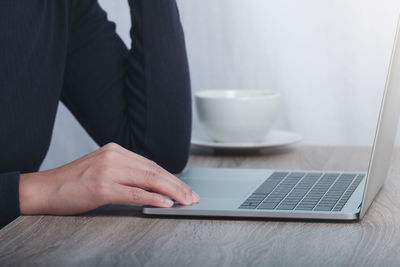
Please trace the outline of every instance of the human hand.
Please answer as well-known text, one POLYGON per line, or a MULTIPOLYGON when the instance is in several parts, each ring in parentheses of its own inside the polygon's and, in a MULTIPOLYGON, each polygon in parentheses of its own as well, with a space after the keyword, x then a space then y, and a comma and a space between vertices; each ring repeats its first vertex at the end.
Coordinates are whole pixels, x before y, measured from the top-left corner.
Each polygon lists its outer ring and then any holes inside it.
POLYGON ((20 209, 22 214, 43 214, 66 215, 82 213, 110 203, 151 205, 158 207, 171 207, 174 202, 160 194, 168 196, 184 205, 190 205, 199 201, 200 197, 187 185, 155 163, 116 144, 111 143, 79 159, 61 167, 47 171, 25 174, 21 174, 19 187, 20 209))

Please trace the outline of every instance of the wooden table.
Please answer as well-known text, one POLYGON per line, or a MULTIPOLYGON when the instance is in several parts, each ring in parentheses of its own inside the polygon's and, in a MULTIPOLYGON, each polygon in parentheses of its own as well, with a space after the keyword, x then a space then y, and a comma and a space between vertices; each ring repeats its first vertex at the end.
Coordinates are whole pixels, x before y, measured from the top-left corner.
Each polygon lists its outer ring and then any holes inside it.
MULTIPOLYGON (((148 217, 141 215, 139 206, 108 206, 85 215, 64 217, 54 216, 24 216, 20 217, 0 231, 0 266, 29 265, 54 266, 111 266, 115 265, 130 266, 333 266, 400 266, 400 205, 399 158, 400 154, 396 151, 389 176, 383 188, 364 219, 360 222, 352 223, 263 220, 243 220, 208 218, 164 218, 148 217)), ((289 149, 266 151, 257 154, 239 155, 216 154, 207 150, 193 150, 188 167, 232 167, 343 170, 366 170, 370 151, 366 148, 350 147, 310 147, 300 146, 289 149)))

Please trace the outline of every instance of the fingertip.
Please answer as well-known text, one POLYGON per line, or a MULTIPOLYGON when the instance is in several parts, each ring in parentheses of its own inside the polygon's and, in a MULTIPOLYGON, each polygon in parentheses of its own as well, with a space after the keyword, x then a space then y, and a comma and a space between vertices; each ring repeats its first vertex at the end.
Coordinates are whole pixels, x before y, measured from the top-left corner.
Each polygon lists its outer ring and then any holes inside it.
POLYGON ((199 203, 200 199, 200 197, 196 192, 192 191, 192 194, 194 203, 199 203))
POLYGON ((193 193, 186 193, 185 196, 185 202, 182 204, 186 205, 190 205, 193 204, 195 199, 194 200, 193 193))
POLYGON ((173 201, 169 199, 165 199, 164 202, 164 206, 167 207, 172 207, 174 203, 173 201))

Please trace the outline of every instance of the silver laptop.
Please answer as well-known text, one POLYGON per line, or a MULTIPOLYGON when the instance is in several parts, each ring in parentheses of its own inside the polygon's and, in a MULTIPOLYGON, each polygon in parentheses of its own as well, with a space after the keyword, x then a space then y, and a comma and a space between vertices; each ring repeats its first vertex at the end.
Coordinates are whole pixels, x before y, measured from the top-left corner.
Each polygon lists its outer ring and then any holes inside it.
POLYGON ((284 218, 338 220, 355 220, 363 218, 370 205, 386 179, 391 160, 400 111, 400 19, 399 21, 388 76, 384 93, 369 165, 368 172, 336 172, 289 170, 249 169, 191 169, 180 178, 195 190, 201 197, 201 203, 190 206, 175 205, 171 208, 164 208, 144 207, 142 213, 156 215, 209 216, 284 218))

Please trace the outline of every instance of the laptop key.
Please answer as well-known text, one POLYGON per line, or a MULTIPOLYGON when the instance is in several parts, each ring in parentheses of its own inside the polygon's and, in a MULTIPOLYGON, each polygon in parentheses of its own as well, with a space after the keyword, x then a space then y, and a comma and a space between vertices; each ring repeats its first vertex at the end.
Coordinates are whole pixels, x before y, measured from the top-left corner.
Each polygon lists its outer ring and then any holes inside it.
POLYGON ((257 207, 251 206, 240 206, 239 209, 254 209, 257 207))
POLYGON ((249 196, 248 199, 251 200, 249 199, 259 200, 260 199, 262 200, 266 197, 260 196, 261 197, 256 196, 249 196))
POLYGON ((278 202, 273 202, 275 203, 262 203, 256 208, 259 209, 271 209, 271 210, 275 209, 275 208, 278 204, 278 202))
POLYGON ((245 202, 240 206, 257 206, 262 202, 245 202))
POLYGON ((312 211, 314 206, 309 207, 298 206, 294 209, 296 210, 305 211, 312 211))
POLYGON ((313 210, 316 211, 331 211, 333 207, 334 206, 318 206, 313 210))
POLYGON ((293 205, 280 205, 275 209, 280 210, 293 210, 296 206, 296 204, 291 204, 293 205))

